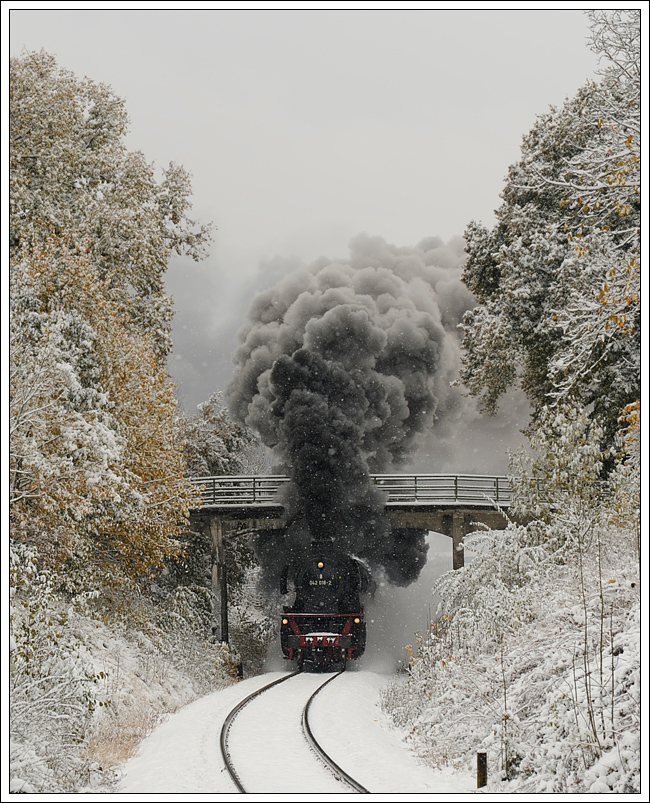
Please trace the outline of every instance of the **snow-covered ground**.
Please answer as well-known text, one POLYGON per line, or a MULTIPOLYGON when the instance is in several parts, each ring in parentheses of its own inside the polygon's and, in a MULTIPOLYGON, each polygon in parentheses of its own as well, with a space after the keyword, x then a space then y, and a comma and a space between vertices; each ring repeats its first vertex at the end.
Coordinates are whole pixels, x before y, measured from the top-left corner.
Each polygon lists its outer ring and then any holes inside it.
MULTIPOLYGON (((429 769, 418 761, 403 743, 400 733, 393 729, 379 706, 379 692, 389 677, 366 671, 348 671, 320 693, 313 703, 310 716, 312 730, 330 756, 374 794, 471 794, 476 789, 476 779, 471 774, 429 769)), ((225 717, 240 700, 285 673, 273 672, 249 679, 196 700, 170 716, 141 744, 137 754, 122 767, 122 778, 117 791, 126 794, 238 794, 225 769, 219 746, 220 731, 225 717)), ((296 793, 287 783, 295 756, 287 743, 279 741, 275 760, 248 762, 246 778, 253 780, 263 794, 296 793)), ((250 704, 256 715, 249 719, 250 741, 263 734, 272 742, 280 737, 274 708, 250 704)), ((298 697, 300 710, 306 699, 305 689, 291 680, 279 687, 287 697, 298 697)), ((246 740, 241 738, 232 744, 233 760, 237 766, 247 761, 246 740)), ((318 777, 314 775, 309 786, 300 792, 301 799, 328 791, 318 787, 318 777)), ((302 677, 298 680, 312 681, 314 677, 302 677)), ((317 676, 322 682, 328 678, 317 676)))

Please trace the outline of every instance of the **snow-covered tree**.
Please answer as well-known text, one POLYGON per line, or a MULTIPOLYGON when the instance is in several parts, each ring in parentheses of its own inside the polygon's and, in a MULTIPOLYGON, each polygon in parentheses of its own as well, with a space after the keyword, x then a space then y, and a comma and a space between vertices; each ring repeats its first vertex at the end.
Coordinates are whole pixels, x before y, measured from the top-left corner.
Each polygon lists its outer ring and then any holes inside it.
POLYGON ((223 400, 223 392, 217 391, 206 401, 198 405, 196 414, 190 417, 183 417, 180 422, 180 436, 186 456, 188 472, 193 477, 245 473, 250 470, 252 461, 260 446, 255 435, 252 431, 232 420, 223 400))
POLYGON ((444 575, 436 586, 447 612, 407 646, 408 668, 383 691, 383 706, 424 761, 433 766, 462 766, 473 771, 477 752, 487 752, 490 771, 486 793, 639 793, 640 781, 641 601, 632 563, 622 531, 602 532, 601 551, 585 554, 582 567, 549 561, 545 549, 530 550, 525 529, 471 535, 466 541, 475 558, 461 570, 444 575))
POLYGON ((511 470, 515 503, 513 510, 524 517, 531 515, 547 520, 555 515, 562 515, 563 509, 572 504, 579 504, 594 512, 605 493, 605 483, 600 480, 601 469, 606 456, 602 449, 603 428, 583 410, 577 410, 573 405, 557 409, 543 408, 538 424, 529 440, 530 450, 523 451, 511 457, 511 470))
POLYGON ((54 57, 43 51, 33 52, 11 60, 10 81, 10 216, 9 241, 11 262, 25 245, 41 243, 53 234, 63 234, 80 249, 89 249, 102 278, 118 291, 120 305, 137 327, 153 338, 158 356, 169 354, 172 301, 165 294, 164 275, 172 252, 188 254, 195 259, 201 258, 210 239, 209 227, 198 225, 188 217, 191 191, 189 175, 181 166, 170 164, 158 182, 154 169, 140 152, 129 152, 124 143, 128 120, 124 104, 107 85, 80 78, 58 66, 54 57))
POLYGON ((176 528, 186 514, 192 495, 177 437, 177 406, 164 362, 170 349, 171 300, 165 295, 164 274, 173 251, 200 259, 210 238, 209 229, 189 219, 190 185, 188 173, 172 163, 158 178, 141 153, 130 153, 124 144, 128 120, 123 101, 108 87, 60 68, 53 56, 41 51, 12 59, 10 75, 10 206, 11 348, 11 492, 12 537, 39 543, 39 553, 54 566, 68 561, 64 578, 103 577, 109 564, 130 578, 162 565, 166 556, 179 553, 176 528))
POLYGON ((639 546, 638 406, 627 408, 616 467, 605 481, 601 476, 603 429, 574 405, 545 408, 530 439, 531 451, 517 456, 516 504, 509 512, 529 521, 500 531, 479 531, 465 536, 466 565, 439 578, 433 589, 441 599, 435 620, 407 646, 408 670, 385 691, 384 705, 425 759, 439 765, 464 754, 467 765, 475 761, 475 751, 486 751, 493 771, 487 792, 610 792, 630 792, 639 790, 640 637, 639 546))
POLYGON ((612 524, 631 529, 635 532, 636 554, 637 561, 640 567, 641 553, 641 428, 640 402, 638 401, 627 406, 620 417, 621 428, 617 444, 617 460, 615 468, 608 479, 608 485, 611 495, 609 503, 610 519, 612 524))
POLYGON ((75 791, 75 780, 87 772, 87 764, 79 748, 89 727, 93 710, 100 704, 97 684, 101 675, 94 670, 81 642, 71 630, 68 616, 64 607, 59 604, 50 577, 37 569, 38 560, 34 548, 14 544, 10 550, 10 686, 11 702, 9 709, 11 791, 29 793, 47 790, 75 791))
POLYGON ((532 401, 536 412, 564 400, 588 408, 605 421, 608 442, 612 444, 620 410, 640 397, 640 64, 639 11, 615 12, 591 12, 591 46, 608 61, 599 81, 586 83, 573 98, 539 118, 523 142, 521 160, 510 168, 493 230, 472 222, 466 232, 468 258, 463 278, 479 302, 465 317, 464 360, 461 377, 472 394, 480 396, 487 411, 494 411, 503 392, 514 383, 519 383, 532 401))
POLYGON ((466 235, 468 258, 463 278, 479 304, 465 315, 463 382, 493 412, 508 387, 519 382, 535 407, 528 448, 511 459, 515 498, 509 512, 529 524, 467 535, 463 544, 472 561, 439 579, 435 589, 442 599, 437 619, 407 647, 409 670, 384 695, 385 706, 427 760, 443 764, 462 753, 474 762, 476 750, 487 750, 490 764, 500 767, 487 792, 639 792, 640 597, 638 592, 640 480, 639 473, 640 391, 640 19, 637 11, 591 11, 591 45, 607 62, 599 82, 590 82, 562 106, 541 117, 523 142, 521 160, 511 167, 493 229, 471 222, 466 235))
POLYGON ((10 471, 10 507, 13 538, 38 545, 42 558, 60 569, 71 589, 81 576, 85 585, 105 575, 108 566, 129 578, 162 564, 165 556, 179 552, 175 528, 187 513, 194 492, 184 476, 184 457, 176 438, 177 407, 172 386, 157 359, 151 337, 136 336, 106 280, 101 278, 90 253, 80 254, 59 238, 51 237, 37 253, 22 250, 11 274, 10 471))
MULTIPOLYGON (((218 390, 206 401, 198 405, 196 415, 181 417, 179 424, 179 439, 184 451, 188 473, 193 477, 233 474, 260 473, 264 468, 264 448, 252 430, 233 421, 224 403, 222 393, 218 390)), ((209 534, 188 533, 183 536, 187 541, 187 550, 182 559, 169 562, 170 577, 183 577, 182 582, 189 582, 211 584, 211 575, 204 570, 206 566, 211 570, 211 553, 213 546, 209 534)), ((249 538, 231 533, 227 538, 225 554, 229 594, 240 601, 243 589, 256 562, 249 538)))
POLYGON ((56 247, 52 238, 39 253, 23 253, 15 263, 10 280, 10 504, 12 537, 49 541, 54 531, 74 533, 81 518, 110 516, 111 501, 120 499, 124 483, 119 467, 125 448, 106 389, 107 367, 103 358, 118 335, 117 309, 104 294, 104 284, 86 257, 72 255, 56 247))

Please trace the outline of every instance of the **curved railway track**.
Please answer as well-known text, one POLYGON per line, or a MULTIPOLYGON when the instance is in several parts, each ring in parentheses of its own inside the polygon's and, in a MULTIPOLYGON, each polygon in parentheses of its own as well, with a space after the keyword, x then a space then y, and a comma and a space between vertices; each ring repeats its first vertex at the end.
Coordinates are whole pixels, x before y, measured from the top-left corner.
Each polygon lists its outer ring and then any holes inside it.
MULTIPOLYGON (((302 731, 304 739, 320 762, 337 782, 346 785, 361 794, 370 792, 346 772, 328 755, 315 738, 309 723, 309 712, 311 704, 318 693, 327 685, 335 680, 342 673, 340 672, 331 676, 314 691, 310 695, 302 711, 302 731)), ((255 691, 235 706, 225 719, 220 736, 220 746, 225 766, 238 791, 242 793, 249 793, 253 791, 245 788, 240 773, 234 765, 229 743, 230 732, 234 722, 243 709, 266 692, 295 677, 304 673, 294 672, 272 682, 255 691)), ((303 789, 304 792, 316 790, 303 789)), ((270 734, 268 738, 272 739, 274 735, 270 734)), ((274 791, 272 790, 255 790, 259 791, 274 791)))
POLYGON ((340 767, 324 750, 314 737, 308 720, 310 706, 313 700, 322 689, 343 673, 340 672, 332 676, 315 691, 309 698, 303 710, 302 723, 304 735, 312 748, 327 767, 334 773, 336 777, 341 779, 349 785, 356 791, 360 793, 370 793, 367 789, 360 784, 340 767))

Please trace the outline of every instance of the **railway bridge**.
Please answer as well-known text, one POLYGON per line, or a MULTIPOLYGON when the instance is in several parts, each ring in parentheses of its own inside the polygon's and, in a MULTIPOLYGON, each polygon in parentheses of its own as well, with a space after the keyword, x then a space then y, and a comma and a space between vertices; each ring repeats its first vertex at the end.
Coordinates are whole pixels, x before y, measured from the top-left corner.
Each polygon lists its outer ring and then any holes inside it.
MULTIPOLYGON (((506 476, 430 474, 375 474, 371 479, 385 494, 384 516, 396 527, 426 529, 447 535, 452 539, 453 569, 459 569, 464 565, 463 540, 465 535, 485 525, 492 529, 504 529, 507 523, 506 513, 510 504, 511 488, 506 476)), ((282 504, 282 490, 290 481, 289 477, 277 475, 223 475, 197 478, 193 480, 200 492, 200 505, 191 512, 192 528, 210 532, 213 548, 213 582, 215 589, 220 589, 222 620, 221 624, 222 640, 227 641, 227 586, 225 578, 224 540, 248 532, 282 528, 286 523, 286 512, 282 504)))

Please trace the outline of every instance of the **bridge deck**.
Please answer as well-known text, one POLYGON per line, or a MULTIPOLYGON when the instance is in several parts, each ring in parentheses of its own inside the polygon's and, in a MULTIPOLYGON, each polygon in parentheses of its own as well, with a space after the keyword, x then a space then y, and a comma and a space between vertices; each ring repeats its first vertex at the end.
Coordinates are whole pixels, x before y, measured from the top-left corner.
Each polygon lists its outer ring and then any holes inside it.
MULTIPOLYGON (((456 507, 460 505, 470 507, 509 507, 512 488, 506 476, 421 474, 372 474, 373 483, 386 494, 385 505, 389 507, 456 507)), ((278 496, 281 490, 289 481, 289 477, 277 475, 226 475, 194 478, 194 482, 201 490, 201 508, 236 509, 258 509, 283 506, 278 496)))

